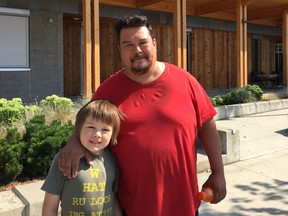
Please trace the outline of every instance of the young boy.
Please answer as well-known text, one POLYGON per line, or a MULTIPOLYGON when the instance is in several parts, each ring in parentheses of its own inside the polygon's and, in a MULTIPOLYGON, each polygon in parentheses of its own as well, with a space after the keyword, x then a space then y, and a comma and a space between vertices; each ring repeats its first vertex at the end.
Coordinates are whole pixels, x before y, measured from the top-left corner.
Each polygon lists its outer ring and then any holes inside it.
POLYGON ((75 134, 77 134, 83 146, 93 153, 93 164, 89 167, 83 158, 80 162, 77 177, 72 179, 65 177, 59 169, 57 163, 59 153, 55 156, 46 179, 41 189, 45 191, 45 195, 42 212, 42 216, 57 216, 59 203, 61 201, 61 215, 102 216, 115 216, 113 215, 122 216, 116 195, 118 180, 118 169, 115 157, 107 147, 109 143, 114 146, 117 142, 116 140, 120 127, 120 123, 123 118, 122 112, 113 104, 106 100, 94 100, 82 107, 77 114, 75 126, 75 134))

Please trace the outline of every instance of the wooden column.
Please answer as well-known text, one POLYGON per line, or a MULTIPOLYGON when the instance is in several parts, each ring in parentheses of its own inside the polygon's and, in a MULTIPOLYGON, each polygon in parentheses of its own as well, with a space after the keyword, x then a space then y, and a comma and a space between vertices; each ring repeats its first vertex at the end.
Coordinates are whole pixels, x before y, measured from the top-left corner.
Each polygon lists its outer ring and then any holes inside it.
POLYGON ((174 30, 175 34, 174 38, 175 60, 175 64, 184 69, 187 70, 187 58, 186 37, 186 0, 175 0, 175 4, 174 21, 174 30))
POLYGON ((243 86, 248 84, 248 47, 247 30, 247 6, 243 5, 242 7, 243 13, 243 19, 242 23, 243 27, 243 49, 242 53, 243 57, 242 62, 243 60, 243 82, 242 84, 243 86))
POLYGON ((247 81, 248 74, 247 51, 247 6, 242 6, 241 1, 239 0, 236 4, 237 28, 237 87, 241 87, 248 84, 248 79, 247 81))
POLYGON ((92 46, 93 52, 92 66, 93 68, 92 73, 93 71, 92 80, 92 90, 93 90, 92 94, 93 94, 100 84, 100 37, 99 28, 100 30, 99 23, 99 0, 93 0, 93 42, 92 46))
POLYGON ((92 63, 91 36, 91 0, 83 0, 83 25, 84 45, 84 96, 90 98, 91 98, 92 94, 91 79, 92 72, 92 68, 91 67, 92 63))
POLYGON ((283 23, 282 30, 283 52, 283 86, 286 87, 288 94, 288 37, 288 9, 285 9, 283 12, 283 23))

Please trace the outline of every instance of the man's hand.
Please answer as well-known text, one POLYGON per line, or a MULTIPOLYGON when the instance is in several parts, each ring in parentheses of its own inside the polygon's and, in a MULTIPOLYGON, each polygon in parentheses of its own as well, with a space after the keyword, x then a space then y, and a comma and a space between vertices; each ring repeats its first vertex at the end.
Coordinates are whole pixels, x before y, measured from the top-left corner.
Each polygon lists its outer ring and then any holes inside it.
POLYGON ((73 134, 70 139, 65 146, 60 152, 60 156, 57 163, 58 163, 59 168, 63 174, 63 175, 68 177, 69 178, 74 178, 76 177, 78 173, 77 174, 80 159, 84 156, 88 165, 92 163, 92 156, 90 152, 85 148, 84 148, 80 142, 79 137, 74 134, 73 134))
POLYGON ((212 202, 211 203, 215 204, 221 201, 225 198, 227 192, 226 189, 226 183, 224 175, 224 173, 220 173, 222 172, 218 173, 211 173, 211 174, 207 180, 203 185, 202 188, 206 188, 209 187, 213 189, 214 194, 214 198, 212 202))

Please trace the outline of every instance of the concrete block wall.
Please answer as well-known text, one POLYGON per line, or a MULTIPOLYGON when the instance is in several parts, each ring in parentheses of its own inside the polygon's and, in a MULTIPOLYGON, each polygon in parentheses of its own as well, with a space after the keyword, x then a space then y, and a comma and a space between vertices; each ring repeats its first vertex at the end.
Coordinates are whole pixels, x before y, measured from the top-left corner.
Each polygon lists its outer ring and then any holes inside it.
POLYGON ((276 110, 288 108, 288 99, 282 99, 280 100, 263 101, 252 103, 238 104, 230 105, 215 107, 217 114, 214 118, 216 120, 227 119, 236 117, 240 117, 244 116, 251 115, 258 113, 266 112, 276 110))
POLYGON ((222 154, 226 154, 226 159, 225 164, 228 164, 239 161, 240 159, 240 137, 239 130, 232 129, 228 128, 224 128, 218 127, 218 133, 221 141, 222 147, 222 154))
POLYGON ((4 192, 0 192, 0 216, 24 216, 25 214, 25 206, 22 202, 16 195, 14 192, 10 191, 2 191, 4 192))
POLYGON ((0 76, 0 98, 4 98, 11 99, 17 97, 21 98, 24 103, 35 102, 43 99, 47 96, 54 94, 61 96, 64 96, 64 85, 63 87, 64 79, 63 71, 64 66, 63 59, 63 13, 56 13, 45 11, 30 11, 29 38, 30 48, 29 52, 30 56, 30 66, 29 70, 21 71, 1 71, 0 76), (48 22, 49 19, 54 19, 53 23, 48 22))
POLYGON ((45 192, 40 189, 43 183, 43 181, 38 181, 31 184, 26 184, 14 187, 13 190, 12 190, 25 206, 25 207, 22 212, 22 215, 29 216, 41 216, 42 208, 44 197, 44 193, 45 192))

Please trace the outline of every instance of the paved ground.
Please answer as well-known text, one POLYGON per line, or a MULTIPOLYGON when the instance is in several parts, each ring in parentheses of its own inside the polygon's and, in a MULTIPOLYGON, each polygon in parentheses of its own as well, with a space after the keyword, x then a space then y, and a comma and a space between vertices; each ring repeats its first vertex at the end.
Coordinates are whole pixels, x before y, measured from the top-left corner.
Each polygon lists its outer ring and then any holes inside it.
MULTIPOLYGON (((225 166, 225 172, 227 184, 227 189, 228 193, 226 199, 216 205, 208 203, 202 203, 200 210, 200 216, 216 216, 220 215, 229 216, 266 216, 275 215, 288 216, 288 109, 284 109, 245 117, 217 121, 217 125, 239 130, 241 143, 240 147, 241 161, 225 166)), ((209 173, 200 173, 198 176, 200 186, 207 178, 209 173)))

